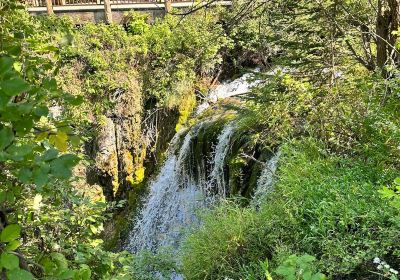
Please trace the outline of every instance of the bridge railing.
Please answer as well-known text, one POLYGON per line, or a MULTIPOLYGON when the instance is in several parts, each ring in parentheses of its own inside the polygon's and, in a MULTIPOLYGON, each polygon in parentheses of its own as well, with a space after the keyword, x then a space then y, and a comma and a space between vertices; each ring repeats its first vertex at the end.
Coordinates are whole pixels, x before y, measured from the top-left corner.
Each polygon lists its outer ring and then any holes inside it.
MULTIPOLYGON (((104 4, 104 0, 51 0, 53 6, 72 6, 93 5, 102 5, 104 4)), ((164 3, 164 0, 110 0, 110 3, 114 5, 117 4, 130 4, 151 3, 164 3)), ((29 7, 46 7, 46 0, 27 0, 27 3, 29 7)), ((189 0, 175 0, 171 2, 186 2, 189 0)))

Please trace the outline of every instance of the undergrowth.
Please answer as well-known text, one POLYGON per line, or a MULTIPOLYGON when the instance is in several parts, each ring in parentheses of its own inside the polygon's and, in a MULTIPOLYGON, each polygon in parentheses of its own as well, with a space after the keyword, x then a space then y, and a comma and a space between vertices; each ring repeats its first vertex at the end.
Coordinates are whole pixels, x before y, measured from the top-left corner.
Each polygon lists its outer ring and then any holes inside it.
POLYGON ((317 257, 316 268, 330 277, 342 279, 362 278, 375 268, 372 263, 373 257, 380 256, 392 261, 392 267, 400 266, 398 236, 400 232, 400 226, 396 210, 377 193, 381 186, 390 182, 396 175, 395 169, 384 170, 365 161, 328 154, 326 147, 320 141, 310 138, 306 138, 296 141, 292 141, 281 148, 282 153, 275 190, 262 202, 261 209, 242 208, 231 202, 225 203, 206 215, 203 224, 188 237, 183 247, 183 271, 187 279, 222 279, 226 277, 233 279, 266 279, 260 261, 270 259, 270 268, 272 272, 292 254, 308 254, 317 257))

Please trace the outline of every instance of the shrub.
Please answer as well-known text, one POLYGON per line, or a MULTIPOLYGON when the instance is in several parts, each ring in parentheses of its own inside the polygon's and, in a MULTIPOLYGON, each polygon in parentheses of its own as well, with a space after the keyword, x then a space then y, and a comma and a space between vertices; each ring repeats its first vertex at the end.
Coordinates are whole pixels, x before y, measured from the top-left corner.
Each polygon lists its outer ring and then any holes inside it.
POLYGON ((381 185, 392 181, 395 171, 384 171, 373 165, 353 159, 330 155, 322 144, 312 139, 303 139, 283 146, 275 191, 264 199, 260 212, 250 208, 241 209, 231 204, 223 204, 215 210, 207 214, 203 225, 188 237, 183 248, 183 270, 187 279, 221 279, 226 276, 234 279, 245 278, 251 269, 254 279, 259 279, 263 274, 259 261, 269 257, 271 261, 271 268, 275 268, 292 254, 310 254, 318 259, 317 267, 328 276, 364 275, 375 256, 391 256, 399 262, 397 237, 400 232, 399 224, 392 220, 395 209, 391 207, 387 201, 381 199, 377 191, 381 185), (255 270, 249 268, 259 266, 255 270))

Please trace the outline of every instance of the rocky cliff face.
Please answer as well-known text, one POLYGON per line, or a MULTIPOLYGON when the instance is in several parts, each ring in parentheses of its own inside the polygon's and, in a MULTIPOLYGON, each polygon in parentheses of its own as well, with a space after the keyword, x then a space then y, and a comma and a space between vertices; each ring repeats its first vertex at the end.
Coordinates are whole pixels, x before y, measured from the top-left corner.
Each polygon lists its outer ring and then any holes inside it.
POLYGON ((94 140, 94 157, 95 166, 94 170, 97 183, 102 186, 105 197, 109 201, 128 199, 131 204, 136 204, 137 197, 145 190, 142 188, 144 179, 150 177, 155 170, 158 162, 162 160, 163 154, 167 148, 169 142, 175 133, 175 127, 179 119, 179 112, 175 109, 164 109, 154 108, 154 104, 149 101, 143 106, 140 92, 137 94, 126 94, 121 96, 110 111, 98 119, 97 135, 94 140))
POLYGON ((95 138, 95 154, 94 158, 95 162, 95 168, 98 178, 98 182, 103 188, 104 195, 109 202, 126 196, 126 191, 143 180, 143 163, 146 153, 141 127, 142 112, 141 96, 139 86, 136 93, 122 93, 116 101, 114 106, 104 115, 98 118, 97 136, 95 138))
POLYGON ((118 249, 129 229, 126 223, 126 219, 136 212, 141 197, 146 191, 146 182, 156 170, 158 163, 162 161, 163 154, 166 150, 170 141, 175 133, 175 127, 179 118, 179 112, 174 109, 155 109, 151 103, 143 106, 137 96, 130 94, 121 98, 107 115, 100 118, 95 139, 94 168, 96 181, 102 188, 107 201, 117 201, 125 199, 129 202, 122 212, 114 213, 114 218, 105 225, 104 237, 109 248, 118 249))

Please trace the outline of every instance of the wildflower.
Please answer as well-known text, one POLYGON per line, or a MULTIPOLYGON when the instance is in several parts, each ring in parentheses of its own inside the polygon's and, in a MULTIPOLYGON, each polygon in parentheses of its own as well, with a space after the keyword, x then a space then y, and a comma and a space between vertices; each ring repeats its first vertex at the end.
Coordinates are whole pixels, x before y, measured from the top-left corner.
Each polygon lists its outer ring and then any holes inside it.
POLYGON ((387 264, 383 266, 387 269, 388 269, 391 267, 387 264))
POLYGON ((378 271, 379 270, 382 270, 383 268, 383 266, 381 264, 377 266, 378 271))
POLYGON ((377 257, 376 256, 373 260, 373 263, 378 264, 379 264, 381 260, 377 257))

